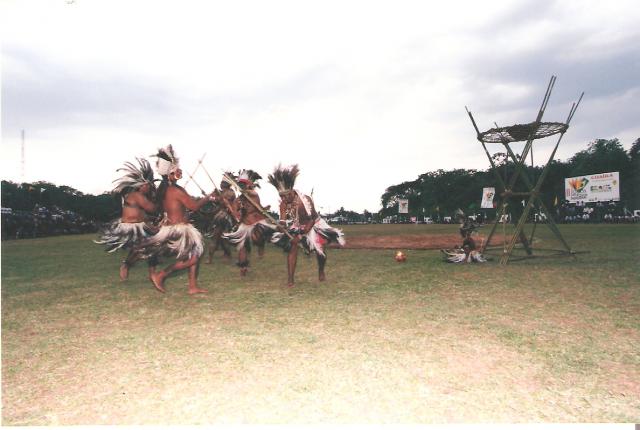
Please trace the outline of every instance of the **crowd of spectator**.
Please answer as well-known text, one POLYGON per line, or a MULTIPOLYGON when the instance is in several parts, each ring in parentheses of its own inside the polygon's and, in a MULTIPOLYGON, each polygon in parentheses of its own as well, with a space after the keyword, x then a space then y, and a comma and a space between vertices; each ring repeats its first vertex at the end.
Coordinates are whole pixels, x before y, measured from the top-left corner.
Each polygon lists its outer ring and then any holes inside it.
MULTIPOLYGON (((623 202, 614 201, 606 202, 573 202, 565 201, 553 210, 554 222, 567 224, 576 223, 633 223, 640 222, 640 209, 633 212, 628 211, 623 202)), ((413 223, 424 223, 455 224, 459 223, 455 216, 447 216, 423 219, 414 217, 403 217, 395 215, 383 219, 383 223, 413 223)), ((467 218, 479 224, 495 221, 495 215, 490 212, 486 215, 481 211, 473 212, 466 213, 467 218)), ((523 207, 517 205, 514 211, 514 207, 504 215, 502 221, 515 224, 519 221, 523 207)), ((532 223, 536 222, 541 223, 547 222, 547 215, 535 208, 528 213, 527 222, 532 223)))
POLYGON ((2 208, 1 220, 2 224, 1 229, 2 240, 41 237, 59 235, 89 233, 96 232, 98 228, 98 224, 92 221, 86 220, 81 216, 71 211, 61 209, 55 205, 50 207, 36 205, 32 211, 20 211, 9 208, 2 208))
POLYGON ((640 217, 636 216, 630 212, 619 202, 614 201, 604 202, 576 202, 574 203, 566 201, 560 205, 558 212, 558 221, 562 223, 630 223, 640 221, 640 217))

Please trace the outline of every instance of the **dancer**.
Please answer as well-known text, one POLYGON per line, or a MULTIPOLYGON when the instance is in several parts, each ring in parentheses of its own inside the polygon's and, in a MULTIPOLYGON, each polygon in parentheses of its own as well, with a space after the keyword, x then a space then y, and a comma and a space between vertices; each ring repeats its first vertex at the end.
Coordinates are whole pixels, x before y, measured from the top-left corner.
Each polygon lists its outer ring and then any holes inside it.
MULTIPOLYGON (((233 205, 236 198, 236 194, 231 188, 231 183, 224 179, 220 182, 220 189, 214 192, 220 203, 213 215, 211 232, 206 236, 209 237, 208 256, 207 264, 212 263, 214 253, 221 246, 226 259, 231 259, 231 253, 227 241, 223 238, 223 234, 231 232, 233 228, 238 221, 234 216, 233 205)), ((227 177, 232 177, 232 173, 226 172, 227 177)))
MULTIPOLYGON (((249 264, 248 254, 250 253, 252 243, 258 247, 258 254, 262 258, 266 241, 270 238, 278 226, 270 222, 264 214, 265 209, 261 205, 259 196, 255 188, 258 187, 257 181, 262 178, 258 173, 252 170, 240 170, 238 177, 238 182, 239 190, 241 195, 236 198, 234 208, 234 217, 240 221, 233 232, 223 234, 223 238, 227 239, 231 243, 236 245, 238 253, 238 265, 240 269, 241 276, 245 276, 248 270, 249 264)), ((230 181, 234 179, 227 177, 230 181)))
MULTIPOLYGON (((158 229, 148 221, 148 215, 156 212, 156 206, 152 201, 155 190, 153 170, 147 160, 136 158, 139 168, 129 162, 125 163, 124 167, 117 170, 126 172, 123 176, 113 181, 116 184, 112 193, 121 195, 122 205, 122 213, 120 218, 113 221, 100 231, 100 239, 93 242, 105 245, 108 252, 114 252, 120 249, 129 249, 129 254, 121 263, 119 274, 122 282, 128 279, 129 268, 135 264, 141 257, 139 250, 136 246, 144 239, 154 234, 158 229)), ((154 272, 157 261, 154 257, 148 260, 149 266, 149 277, 154 272)))
POLYGON ((300 170, 296 164, 285 169, 279 165, 272 174, 268 176, 268 180, 278 191, 281 198, 280 205, 280 223, 293 237, 293 241, 284 233, 278 232, 273 235, 272 242, 284 248, 288 253, 287 261, 288 277, 288 287, 294 287, 294 279, 299 243, 307 250, 316 252, 319 281, 323 281, 327 278, 324 271, 327 258, 325 247, 329 242, 337 242, 340 246, 344 246, 346 242, 342 231, 332 227, 316 212, 313 201, 310 196, 304 195, 294 188, 295 182, 300 170))
POLYGON ((177 270, 188 269, 188 294, 206 293, 208 291, 197 287, 197 279, 199 260, 204 250, 203 238, 201 234, 189 221, 186 210, 196 211, 209 201, 215 198, 210 194, 200 199, 194 199, 177 183, 182 177, 179 161, 171 145, 158 151, 157 170, 163 179, 158 189, 158 201, 164 212, 164 217, 160 229, 157 234, 144 241, 142 245, 144 255, 151 258, 163 255, 174 255, 177 261, 164 269, 151 275, 151 279, 154 286, 160 292, 165 292, 164 283, 167 276, 177 270))

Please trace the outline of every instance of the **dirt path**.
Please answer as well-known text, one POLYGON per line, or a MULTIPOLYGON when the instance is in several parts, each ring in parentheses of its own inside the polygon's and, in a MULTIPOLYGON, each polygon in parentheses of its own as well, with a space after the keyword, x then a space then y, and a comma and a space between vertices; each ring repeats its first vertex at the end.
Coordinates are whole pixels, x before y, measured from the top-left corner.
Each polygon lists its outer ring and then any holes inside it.
MULTIPOLYGON (((437 249, 450 248, 460 245, 462 240, 460 235, 451 234, 449 235, 405 235, 381 236, 367 235, 363 236, 347 237, 347 243, 344 249, 437 249)), ((473 236, 479 247, 486 238, 486 236, 473 236)), ((496 235, 492 240, 493 244, 501 243, 503 238, 496 235)))

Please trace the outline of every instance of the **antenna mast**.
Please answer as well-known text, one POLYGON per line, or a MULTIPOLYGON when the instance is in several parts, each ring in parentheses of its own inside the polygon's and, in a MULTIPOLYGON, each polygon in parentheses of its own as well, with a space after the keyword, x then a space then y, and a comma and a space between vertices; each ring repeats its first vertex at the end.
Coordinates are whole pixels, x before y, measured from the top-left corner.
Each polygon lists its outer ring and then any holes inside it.
POLYGON ((25 132, 24 128, 21 132, 21 182, 24 182, 25 176, 25 132))

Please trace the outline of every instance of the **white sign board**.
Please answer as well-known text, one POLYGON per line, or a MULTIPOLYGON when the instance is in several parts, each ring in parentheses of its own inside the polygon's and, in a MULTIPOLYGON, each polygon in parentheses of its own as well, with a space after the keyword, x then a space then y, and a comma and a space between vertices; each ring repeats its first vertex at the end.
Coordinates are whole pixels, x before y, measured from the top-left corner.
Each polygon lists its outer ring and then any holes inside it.
POLYGON ((608 172, 597 174, 580 176, 571 178, 565 178, 565 199, 571 202, 576 202, 580 201, 585 202, 606 202, 611 200, 616 201, 620 201, 620 189, 619 172, 608 172))
POLYGON ((406 214, 409 212, 408 205, 409 204, 408 199, 398 199, 398 213, 402 214, 406 214))
POLYGON ((493 199, 495 195, 495 188, 493 187, 486 187, 488 188, 483 188, 481 207, 482 208, 492 209, 494 207, 493 204, 493 199))

